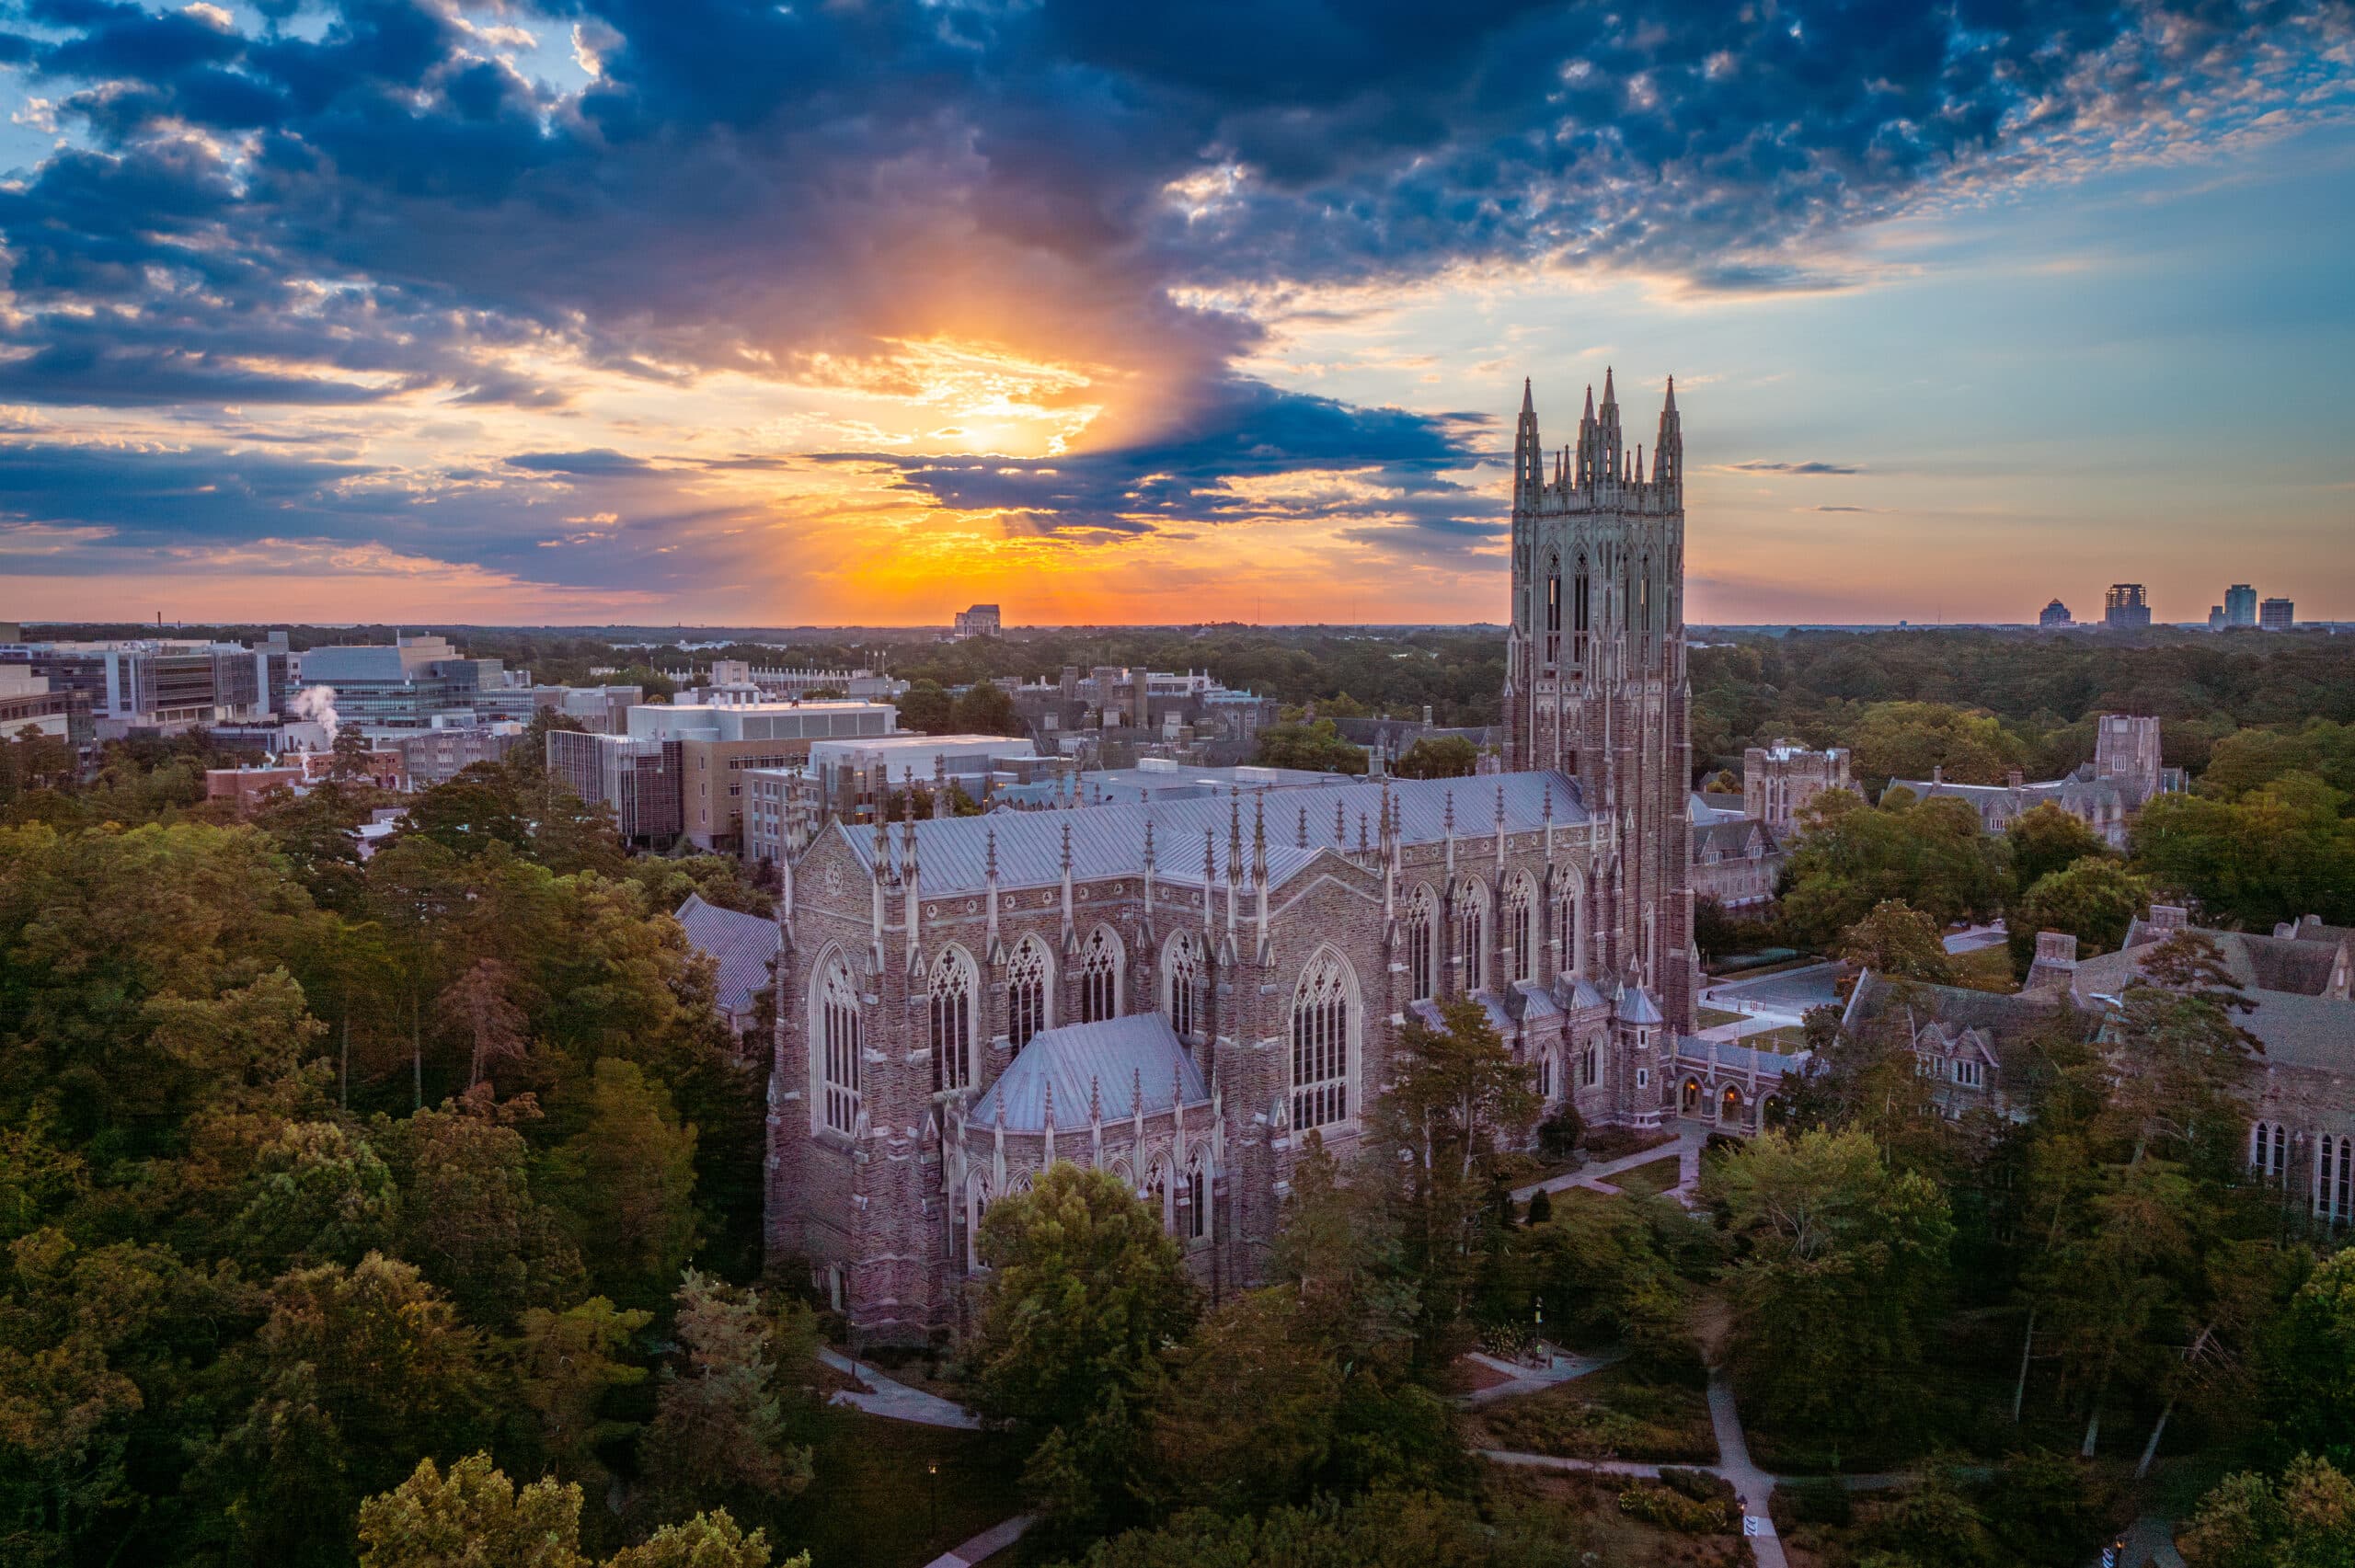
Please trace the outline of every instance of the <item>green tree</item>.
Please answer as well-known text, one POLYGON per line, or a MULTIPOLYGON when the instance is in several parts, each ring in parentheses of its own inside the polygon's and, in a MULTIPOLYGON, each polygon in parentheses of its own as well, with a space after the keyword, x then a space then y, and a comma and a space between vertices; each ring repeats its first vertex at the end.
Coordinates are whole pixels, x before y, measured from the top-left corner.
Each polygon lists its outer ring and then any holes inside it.
POLYGON ((2355 1483, 2327 1461, 2303 1455, 2293 1460, 2278 1482, 2254 1471, 2233 1474, 2207 1495, 2178 1541, 2185 1557, 2200 1568, 2337 1568, 2355 1559, 2355 1483))
POLYGON ((245 1182, 245 1199, 234 1223, 236 1252, 261 1276, 324 1263, 355 1264, 365 1254, 392 1244, 398 1210, 398 1194, 392 1173, 366 1139, 333 1122, 288 1123, 261 1150, 245 1182))
POLYGON ((550 1161, 561 1203, 581 1256, 601 1290, 624 1302, 660 1301, 693 1247, 697 1226, 694 1202, 695 1127, 681 1124, 666 1087, 634 1062, 606 1057, 597 1061, 582 1124, 550 1161))
POLYGON ((1427 1366, 1449 1359, 1471 1304, 1472 1292, 1501 1229, 1500 1191, 1527 1161, 1520 1152, 1542 1105, 1523 1065, 1514 1060, 1479 1003, 1461 993, 1441 1000, 1437 1027, 1412 1017, 1400 1031, 1392 1055, 1392 1085, 1370 1110, 1370 1130, 1398 1217, 1406 1267, 1417 1282, 1419 1352, 1427 1366))
POLYGON ((902 729, 927 734, 950 734, 958 728, 953 697, 936 682, 929 680, 916 680, 897 700, 899 722, 902 729))
POLYGON ((1846 791, 1824 791, 1800 814, 1801 833, 1787 861, 1788 887, 1782 903, 1787 926, 1799 940, 1827 945, 1885 900, 1901 900, 1942 927, 1960 920, 1990 920, 2007 901, 2013 887, 2005 842, 1984 833, 1975 809, 1948 796, 1917 802, 1907 790, 1896 789, 1872 808, 1846 791))
POLYGON ((1397 760, 1395 770, 1398 777, 1412 779, 1431 779, 1472 776, 1478 763, 1478 749, 1467 738, 1458 734, 1417 738, 1397 760))
POLYGON ((523 1313, 514 1351, 518 1385, 523 1400, 536 1416, 542 1448, 554 1471, 601 1493, 610 1477, 597 1458, 598 1447, 637 1430, 635 1423, 608 1418, 601 1413, 608 1393, 644 1381, 648 1372, 617 1356, 652 1319, 651 1311, 617 1310, 604 1297, 594 1297, 560 1313, 536 1307, 523 1313))
POLYGON ((1892 778, 1928 779, 1937 768, 1953 783, 2003 784, 2009 770, 2026 761, 2026 749, 1993 715, 1967 711, 1945 704, 1910 701, 1869 704, 1842 728, 1840 738, 1850 750, 1855 773, 1876 787, 1892 778))
POLYGON ((1364 774, 1368 766, 1364 750, 1341 738, 1331 719, 1319 719, 1310 723, 1292 723, 1269 726, 1259 729, 1254 761, 1256 765, 1355 774, 1364 774))
POLYGON ((2081 958, 2115 951, 2122 944, 2131 923, 2143 912, 2150 900, 2150 885, 2109 858, 2088 857, 2044 876, 2028 890, 2008 918, 2008 942, 2016 973, 2024 979, 2034 959, 2036 934, 2049 930, 2075 935, 2081 958))
POLYGON ((391 1491, 368 1498, 359 1508, 359 1559, 365 1568, 587 1568, 577 1548, 582 1489, 577 1484, 545 1478, 516 1489, 486 1452, 476 1452, 441 1471, 430 1456, 419 1459, 412 1474, 391 1491))
POLYGON ((2312 912, 2329 923, 2355 923, 2355 823, 2344 814, 2349 796, 2309 773, 2292 773, 2280 776, 2231 802, 2184 794, 2164 795, 2146 806, 2131 826, 2134 867, 2160 887, 2180 891, 2217 922, 2261 930, 2312 912))
POLYGON ((373 1142, 384 1151, 402 1188, 400 1252, 425 1260, 429 1278, 454 1296, 472 1322, 502 1330, 530 1306, 552 1307, 576 1294, 583 1276, 580 1257, 564 1234, 557 1216, 533 1195, 529 1150, 520 1128, 539 1115, 530 1095, 501 1104, 485 1088, 398 1122, 378 1119, 373 1142))
POLYGON ((1899 899, 1878 902, 1866 917, 1843 932, 1837 956, 1845 963, 1887 978, 1944 985, 1952 983, 1953 973, 1940 928, 1927 916, 1899 899))
MULTIPOLYGON (((429 1456, 399 1486, 366 1500, 359 1510, 358 1538, 360 1568, 592 1568, 578 1544, 581 1487, 546 1478, 516 1488, 486 1453, 477 1452, 440 1470, 429 1456)), ((744 1532, 723 1508, 664 1527, 640 1545, 625 1548, 603 1561, 603 1568, 767 1568, 771 1553, 764 1531, 744 1532)), ((780 1568, 809 1568, 806 1552, 780 1568)))
POLYGON ((2115 853, 2083 819, 2047 800, 2012 820, 2005 830, 2016 886, 2025 892, 2044 877, 2086 858, 2114 858, 2115 853))
POLYGON ((1188 1343, 1170 1353, 1170 1384, 1151 1415, 1151 1448, 1166 1497, 1180 1505, 1208 1505, 1228 1512, 1247 1512, 1304 1497, 1330 1455, 1336 1435, 1345 1372, 1303 1324, 1300 1293, 1281 1287, 1241 1293, 1207 1316, 1188 1343))
POLYGON ((1840 1442, 1884 1428, 1920 1403, 1924 1335, 1946 1292, 1952 1227, 1946 1201, 1930 1180, 1891 1172, 1871 1139, 1861 1133, 1763 1133, 1704 1174, 1704 1194, 1725 1210, 1727 1232, 1739 1249, 1726 1283, 1735 1313, 1730 1361, 1743 1393, 1767 1423, 1840 1442))
POLYGON ((971 734, 1013 736, 1023 732, 1011 698, 1005 691, 990 681, 976 681, 955 699, 954 718, 957 729, 971 734))
MULTIPOLYGON (((641 1443, 642 1459, 660 1496, 683 1499, 719 1494, 753 1506, 799 1494, 811 1480, 811 1451, 787 1442, 787 1414, 780 1376, 778 1328, 756 1291, 731 1288, 690 1268, 677 1291, 677 1333, 685 1353, 684 1368, 666 1368, 659 1388, 657 1413, 641 1443)), ((807 1325, 797 1320, 796 1334, 808 1334, 807 1325)))
POLYGON ((978 1408, 994 1418, 1015 1422, 1036 1437, 1051 1428, 1077 1426, 1096 1409, 1105 1391, 1132 1382, 1153 1367, 1164 1345, 1184 1339, 1193 1322, 1194 1293, 1178 1248, 1155 1214, 1109 1172, 1059 1162, 1040 1175, 1030 1190, 993 1203, 983 1221, 977 1252, 991 1269, 968 1354, 978 1408))

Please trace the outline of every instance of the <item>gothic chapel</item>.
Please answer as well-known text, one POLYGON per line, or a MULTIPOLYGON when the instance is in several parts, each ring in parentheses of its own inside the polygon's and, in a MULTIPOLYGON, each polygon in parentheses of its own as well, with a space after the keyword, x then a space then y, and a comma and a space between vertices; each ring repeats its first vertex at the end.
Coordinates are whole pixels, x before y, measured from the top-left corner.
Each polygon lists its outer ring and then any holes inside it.
POLYGON ((1598 408, 1591 390, 1575 446, 1545 453, 1526 389, 1514 450, 1505 771, 1469 778, 1367 783, 824 829, 785 870, 768 1136, 767 1243, 772 1257, 806 1259, 863 1340, 917 1340, 962 1327, 977 1228, 988 1206, 1059 1158, 1107 1167, 1154 1206, 1212 1289, 1258 1280, 1306 1135, 1314 1129, 1347 1164, 1404 1021, 1457 992, 1477 1000, 1550 1104, 1571 1102, 1591 1124, 1652 1125, 1675 1113, 1670 1059, 1693 1018, 1681 433, 1671 382, 1650 461, 1626 449, 1610 375, 1598 408))

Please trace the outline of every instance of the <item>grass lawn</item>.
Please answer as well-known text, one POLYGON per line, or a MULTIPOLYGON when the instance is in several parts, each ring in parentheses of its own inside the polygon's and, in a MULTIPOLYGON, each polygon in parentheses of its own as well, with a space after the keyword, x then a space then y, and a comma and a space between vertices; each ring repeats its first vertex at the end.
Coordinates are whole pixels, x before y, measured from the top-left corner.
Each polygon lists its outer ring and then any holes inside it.
POLYGON ((1679 1156, 1672 1155, 1624 1171, 1607 1180, 1628 1195, 1642 1196, 1657 1196, 1676 1185, 1680 1169, 1679 1156))
POLYGON ((1958 985, 1965 988, 2001 994, 2013 994, 2017 989, 2007 945, 1997 945, 1951 956, 1950 963, 1958 985))
POLYGON ((843 1407, 828 1407, 816 1452, 816 1475, 801 1498, 781 1515, 771 1538, 783 1554, 808 1549, 813 1568, 906 1568, 925 1562, 1023 1509, 1017 1488, 1019 1467, 1012 1444, 1004 1435, 936 1428, 879 1417, 843 1407))
POLYGON ((1786 1054, 1806 1048, 1806 1038, 1803 1027, 1797 1025, 1785 1025, 1775 1028, 1742 1036, 1739 1043, 1745 1047, 1786 1054))
POLYGON ((1616 1503, 1624 1480, 1530 1471, 1490 1466, 1480 1497, 1484 1512, 1508 1524, 1518 1535, 1547 1543, 1546 1562, 1607 1564, 1611 1568, 1731 1568, 1741 1560, 1742 1540, 1734 1535, 1686 1535, 1632 1518, 1621 1512, 1616 1503))
POLYGON ((1471 1420, 1479 1430, 1476 1446, 1575 1458, 1715 1464, 1717 1450, 1705 1393, 1699 1387, 1684 1383, 1646 1381, 1621 1366, 1614 1366, 1550 1389, 1508 1399, 1481 1408, 1471 1420))
POLYGON ((1697 1006, 1696 1011, 1696 1027, 1703 1029, 1740 1022, 1745 1015, 1735 1012, 1706 1006, 1697 1006))

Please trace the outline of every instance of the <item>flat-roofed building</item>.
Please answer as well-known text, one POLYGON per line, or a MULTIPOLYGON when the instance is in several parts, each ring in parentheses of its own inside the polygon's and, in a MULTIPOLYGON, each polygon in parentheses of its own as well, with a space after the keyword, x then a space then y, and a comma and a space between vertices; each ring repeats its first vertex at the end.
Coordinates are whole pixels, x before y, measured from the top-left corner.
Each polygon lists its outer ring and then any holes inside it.
POLYGON ((890 704, 854 702, 787 703, 730 701, 691 704, 640 704, 629 709, 626 733, 605 737, 558 731, 549 733, 549 766, 585 799, 613 806, 625 837, 649 843, 681 836, 698 848, 732 853, 741 848, 745 772, 801 762, 819 740, 875 738, 896 733, 896 711, 890 704))

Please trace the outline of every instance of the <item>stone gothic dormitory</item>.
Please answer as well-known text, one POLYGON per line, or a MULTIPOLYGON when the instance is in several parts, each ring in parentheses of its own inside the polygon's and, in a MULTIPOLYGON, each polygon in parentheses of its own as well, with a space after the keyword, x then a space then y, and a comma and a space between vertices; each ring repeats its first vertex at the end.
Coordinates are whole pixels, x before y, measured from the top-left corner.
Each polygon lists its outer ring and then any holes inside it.
POLYGON ((1059 1158, 1111 1169, 1160 1210, 1205 1282, 1232 1287, 1260 1277, 1292 1172, 1312 1129, 1346 1160, 1386 1081, 1396 1031, 1452 994, 1476 998, 1551 1103, 1571 1102, 1590 1123, 1649 1125, 1676 1113, 1671 1059, 1693 1018, 1681 436, 1671 385, 1650 463, 1626 451, 1609 377, 1598 409, 1591 393, 1576 446, 1548 457, 1525 392, 1514 460, 1507 772, 1480 778, 1390 782, 825 829, 784 869, 775 1068, 770 1088, 767 1244, 773 1256, 806 1258, 863 1338, 914 1340, 961 1325, 981 1215, 1059 1158))

